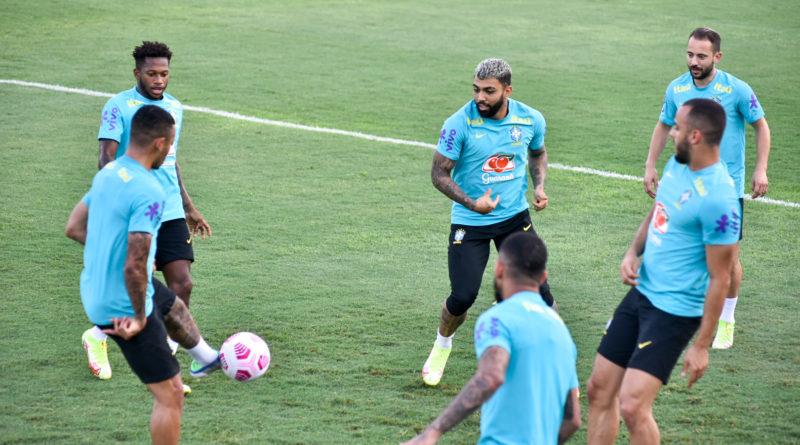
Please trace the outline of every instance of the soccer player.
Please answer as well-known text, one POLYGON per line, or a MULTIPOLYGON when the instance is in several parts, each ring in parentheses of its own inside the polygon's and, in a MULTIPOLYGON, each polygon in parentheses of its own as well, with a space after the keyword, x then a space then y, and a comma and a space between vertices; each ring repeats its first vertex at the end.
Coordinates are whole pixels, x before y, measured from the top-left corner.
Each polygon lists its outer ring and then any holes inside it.
POLYGON ((184 393, 179 366, 166 341, 167 333, 184 346, 201 369, 191 371, 195 377, 204 377, 219 368, 219 354, 203 340, 185 304, 169 289, 153 278, 153 263, 156 253, 156 241, 168 198, 151 170, 159 168, 165 160, 175 137, 175 121, 168 112, 156 106, 148 105, 139 108, 129 125, 131 129, 130 144, 125 155, 108 164, 96 174, 90 189, 72 211, 67 224, 66 235, 84 245, 84 265, 80 281, 81 296, 84 308, 91 322, 114 339, 134 372, 155 396, 150 427, 153 444, 178 444, 179 436, 184 393))
MULTIPOLYGON (((135 68, 133 72, 137 82, 136 86, 109 99, 102 112, 102 121, 99 133, 99 168, 103 168, 107 163, 125 154, 129 144, 132 117, 141 106, 149 104, 158 106, 169 112, 176 121, 176 135, 163 166, 153 172, 167 195, 162 224, 158 239, 155 267, 162 272, 167 284, 188 307, 193 284, 189 268, 194 259, 191 241, 199 233, 202 238, 211 234, 210 226, 194 206, 184 186, 176 159, 183 113, 182 103, 165 92, 169 78, 169 67, 172 53, 164 43, 145 41, 134 49, 135 68)), ((102 379, 110 379, 112 374, 107 354, 106 336, 94 326, 83 333, 82 340, 92 372, 102 379)), ((171 339, 170 344, 173 352, 177 352, 177 343, 171 339)))
MULTIPOLYGON (((740 202, 743 208, 745 185, 745 122, 751 124, 755 131, 755 140, 757 159, 751 182, 752 198, 764 196, 768 189, 767 167, 770 148, 770 131, 762 109, 751 87, 746 83, 728 73, 716 68, 722 57, 720 35, 710 28, 697 28, 690 34, 687 51, 688 72, 670 83, 667 89, 660 118, 655 127, 651 140, 645 169, 644 184, 645 190, 651 197, 655 197, 658 181, 656 163, 666 144, 670 129, 674 124, 676 110, 684 103, 693 98, 708 98, 720 103, 726 111, 727 124, 720 146, 720 156, 735 182, 740 202)), ((742 266, 737 256, 732 269, 732 282, 725 303, 712 347, 720 350, 732 347, 734 330, 734 312, 742 279, 742 266)), ((740 229, 740 241, 743 236, 740 229)))
POLYGON ((475 344, 478 361, 477 372, 448 407, 409 444, 433 444, 443 434, 482 406, 480 443, 505 444, 548 444, 563 443, 580 427, 581 421, 576 368, 577 349, 566 326, 556 312, 544 302, 539 292, 546 277, 546 247, 539 237, 531 232, 518 232, 509 236, 501 246, 494 272, 495 296, 498 303, 479 317, 475 327, 475 344))
POLYGON ((708 366, 708 351, 731 280, 730 270, 738 252, 738 241, 741 218, 737 191, 720 156, 719 142, 722 138, 726 120, 724 108, 712 100, 699 98, 687 101, 677 112, 670 134, 675 142, 675 153, 666 164, 653 207, 638 229, 621 263, 620 272, 623 282, 633 286, 614 312, 599 346, 587 388, 589 405, 588 444, 613 444, 618 433, 620 412, 630 432, 630 443, 659 444, 660 434, 652 412, 652 405, 662 385, 666 384, 680 355, 697 331, 697 336, 684 357, 682 376, 689 372, 688 387, 702 377, 708 366))
MULTIPOLYGON (((543 210, 549 202, 543 187, 548 166, 544 139, 546 126, 542 113, 509 97, 512 91, 510 66, 502 59, 486 59, 477 66, 474 73, 473 99, 445 121, 434 157, 431 172, 433 185, 453 201, 448 251, 448 263, 451 292, 442 309, 436 340, 422 371, 424 383, 435 387, 440 381, 452 347, 452 339, 457 329, 465 320, 469 309, 477 297, 490 252, 490 244, 493 239, 498 250, 507 235, 520 231, 533 231, 526 194, 528 185, 525 167, 529 169, 534 189, 534 210, 543 210)), ((546 281, 541 287, 541 295, 548 304, 556 307, 546 281)))

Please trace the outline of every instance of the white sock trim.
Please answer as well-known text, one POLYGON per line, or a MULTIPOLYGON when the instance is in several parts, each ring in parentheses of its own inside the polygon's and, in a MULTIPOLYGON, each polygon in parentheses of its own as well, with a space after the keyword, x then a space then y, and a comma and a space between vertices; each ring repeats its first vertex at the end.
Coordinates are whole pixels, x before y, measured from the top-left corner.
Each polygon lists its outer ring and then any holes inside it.
POLYGON ((735 323, 734 314, 735 308, 738 301, 738 296, 733 298, 726 298, 724 304, 721 315, 720 316, 720 320, 731 323, 735 323))
POLYGON ((93 338, 99 341, 106 341, 106 340, 108 336, 96 325, 91 329, 90 334, 93 338))
POLYGON ((448 337, 441 334, 440 334, 437 329, 437 336, 436 343, 440 348, 445 349, 450 349, 452 346, 452 340, 455 334, 455 333, 452 334, 448 337))
POLYGON ((216 360, 218 355, 218 351, 210 347, 206 341, 201 337, 199 343, 194 347, 190 349, 187 349, 187 351, 193 359, 202 365, 208 364, 216 360))

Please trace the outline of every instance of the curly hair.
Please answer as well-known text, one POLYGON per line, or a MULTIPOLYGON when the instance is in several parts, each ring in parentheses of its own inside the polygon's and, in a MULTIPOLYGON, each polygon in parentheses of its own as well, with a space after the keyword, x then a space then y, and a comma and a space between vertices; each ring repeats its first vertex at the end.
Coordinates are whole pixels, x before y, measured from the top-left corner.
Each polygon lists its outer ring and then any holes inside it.
POLYGON ((492 78, 496 79, 505 86, 511 85, 511 69, 507 62, 501 59, 493 58, 489 59, 486 59, 479 63, 474 72, 474 77, 481 80, 492 78))
POLYGON ((136 46, 132 54, 136 62, 136 67, 139 68, 145 63, 146 58, 151 57, 165 57, 169 60, 171 60, 172 53, 166 44, 159 42, 143 41, 141 46, 136 46))

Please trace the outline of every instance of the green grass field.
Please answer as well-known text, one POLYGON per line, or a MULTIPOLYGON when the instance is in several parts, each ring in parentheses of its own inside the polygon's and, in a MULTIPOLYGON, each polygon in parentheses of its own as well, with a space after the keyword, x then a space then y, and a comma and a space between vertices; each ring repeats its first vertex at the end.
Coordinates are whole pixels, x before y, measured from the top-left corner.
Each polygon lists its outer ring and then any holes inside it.
MULTIPOLYGON (((379 1, 219 2, 59 2, 7 0, 0 7, 0 78, 116 93, 133 86, 131 50, 144 39, 166 41, 174 51, 169 92, 186 104, 266 119, 435 144, 443 120, 471 98, 472 69, 485 57, 504 57, 514 69, 512 96, 542 111, 548 121, 547 146, 551 163, 642 177, 647 148, 667 83, 685 71, 685 40, 693 27, 710 25, 723 35, 723 58, 719 67, 749 82, 758 95, 772 130, 769 198, 800 204, 798 108, 800 104, 800 15, 793 1, 670 2, 575 1, 571 2, 379 1)), ((269 341, 273 360, 269 372, 257 382, 238 384, 219 374, 193 384, 183 415, 183 443, 392 444, 411 438, 445 407, 475 371, 472 323, 492 302, 489 269, 471 315, 456 337, 455 348, 441 387, 425 388, 418 374, 433 341, 441 305, 449 290, 446 262, 450 202, 430 184, 431 148, 287 128, 186 110, 179 160, 188 190, 213 229, 213 238, 196 242, 192 311, 206 339, 217 347, 231 333, 250 329, 269 341)), ((88 188, 97 165, 97 131, 105 98, 0 82, 0 408, 0 443, 147 443, 152 398, 128 368, 115 344, 110 349, 115 378, 103 383, 89 373, 79 336, 89 326, 78 296, 83 249, 62 234, 70 210, 88 188)), ((665 443, 800 443, 797 406, 800 401, 800 207, 747 201, 742 258, 745 274, 737 313, 736 345, 730 351, 712 351, 709 372, 689 391, 677 371, 656 400, 655 413, 665 443)), ((651 203, 640 182, 551 168, 545 184, 551 206, 534 216, 534 226, 550 247, 549 280, 579 350, 578 372, 584 392, 603 326, 626 290, 618 276, 619 260, 651 203)), ((476 443, 480 433, 476 414, 441 439, 440 444, 476 443)), ((748 182, 754 163, 753 134, 748 130, 748 182)), ((187 382, 190 357, 179 354, 187 382)), ((571 443, 586 442, 585 425, 571 443)), ((618 442, 628 442, 624 425, 618 442)))

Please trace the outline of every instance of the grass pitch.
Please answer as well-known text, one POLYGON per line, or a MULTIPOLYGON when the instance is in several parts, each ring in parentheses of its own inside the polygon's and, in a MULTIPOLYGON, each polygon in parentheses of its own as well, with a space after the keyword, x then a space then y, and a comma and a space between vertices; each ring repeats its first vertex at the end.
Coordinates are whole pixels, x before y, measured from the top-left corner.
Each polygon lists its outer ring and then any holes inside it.
MULTIPOLYGON (((695 3, 627 2, 508 2, 500 6, 483 2, 317 1, 288 4, 281 2, 142 2, 130 7, 114 3, 6 1, 0 8, 0 77, 115 93, 133 86, 131 50, 144 39, 167 41, 174 53, 169 91, 186 104, 263 118, 435 144, 443 120, 470 99, 472 69, 485 57, 506 57, 513 69, 514 97, 542 111, 548 121, 547 145, 551 163, 642 176, 648 141, 668 82, 685 71, 684 53, 687 34, 696 26, 711 26, 723 34, 722 68, 747 81, 758 94, 772 131, 769 198, 800 203, 797 98, 800 15, 791 1, 695 3)), ((265 443, 288 444, 396 443, 411 437, 444 409, 475 370, 472 323, 491 303, 490 273, 466 324, 460 330, 441 387, 425 388, 418 373, 433 341, 441 303, 447 294, 446 246, 450 202, 430 185, 431 149, 278 127, 186 111, 179 157, 187 189, 215 231, 212 238, 197 242, 192 311, 209 343, 217 346, 234 331, 251 330, 268 340, 274 357, 268 374, 256 382, 240 385, 219 374, 194 384, 183 417, 183 443, 265 443)), ((62 234, 69 211, 88 188, 96 170, 97 132, 104 98, 0 83, 0 284, 0 443, 145 443, 152 400, 112 344, 113 379, 104 383, 89 374, 79 336, 88 325, 78 297, 81 248, 62 234)), ((712 352, 709 371, 691 391, 677 373, 656 400, 655 413, 665 443, 798 443, 800 436, 795 407, 800 399, 798 317, 800 310, 799 208, 747 201, 741 259, 745 270, 733 350, 712 352)), ((650 203, 640 183, 551 168, 547 178, 548 209, 533 216, 534 225, 550 249, 551 286, 578 347, 580 381, 585 385, 604 323, 626 291, 616 272, 622 255, 650 203)), ((477 414, 443 437, 442 444, 474 443, 479 435, 477 414)), ((753 171, 755 149, 748 131, 748 175, 753 171)), ((189 357, 179 355, 187 381, 189 357)), ((572 441, 585 442, 585 426, 572 441)))

